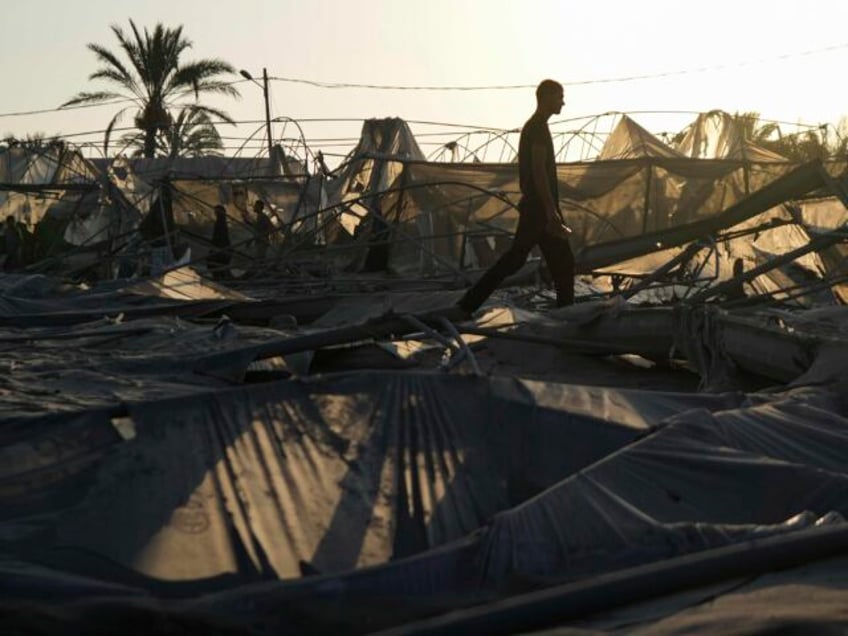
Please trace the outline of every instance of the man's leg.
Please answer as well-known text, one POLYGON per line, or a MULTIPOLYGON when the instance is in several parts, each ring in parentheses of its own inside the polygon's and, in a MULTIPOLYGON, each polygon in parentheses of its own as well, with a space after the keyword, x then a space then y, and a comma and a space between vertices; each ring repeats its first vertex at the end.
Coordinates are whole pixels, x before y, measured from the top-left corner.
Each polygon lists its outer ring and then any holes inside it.
POLYGON ((568 239, 564 237, 559 237, 544 233, 541 238, 539 244, 554 283, 557 294, 557 305, 561 306, 574 304, 574 257, 568 239))
POLYGON ((543 225, 542 215, 534 210, 520 211, 518 227, 511 247, 485 273, 468 291, 459 302, 459 306, 465 311, 470 313, 477 309, 491 294, 504 279, 518 271, 526 261, 530 251, 538 241, 542 233, 543 225))

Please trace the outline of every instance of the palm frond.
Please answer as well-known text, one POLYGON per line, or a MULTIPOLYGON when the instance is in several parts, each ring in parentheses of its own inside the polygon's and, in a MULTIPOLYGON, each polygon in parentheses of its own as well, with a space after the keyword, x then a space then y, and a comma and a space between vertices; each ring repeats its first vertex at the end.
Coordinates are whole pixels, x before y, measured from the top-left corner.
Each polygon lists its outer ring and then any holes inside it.
POLYGON ((222 60, 210 59, 202 59, 179 67, 170 79, 166 88, 168 94, 177 93, 184 95, 193 92, 196 100, 200 93, 220 93, 235 97, 240 97, 238 90, 230 83, 219 80, 217 76, 226 73, 234 73, 235 69, 230 65, 222 60))
MULTIPOLYGON (((95 43, 89 43, 87 46, 105 66, 95 73, 98 73, 105 69, 110 69, 116 72, 120 79, 116 80, 130 90, 134 90, 134 80, 132 75, 118 58, 110 51, 104 47, 95 43)), ((92 74, 88 79, 96 79, 92 74)))
POLYGON ((101 91, 99 92, 81 92, 66 102, 65 102, 58 107, 61 108, 82 104, 88 104, 107 101, 114 99, 125 99, 124 95, 118 93, 106 91, 101 91))
POLYGON ((123 154, 133 158, 143 157, 144 153, 144 148, 143 139, 144 133, 140 131, 133 133, 126 133, 119 139, 121 146, 117 153, 118 154, 123 154))
POLYGON ((129 108, 123 108, 116 113, 112 118, 109 123, 104 134, 104 155, 108 154, 108 147, 111 134, 114 127, 116 123, 120 121, 124 113, 129 108))
POLYGON ((113 30, 118 38, 122 48, 132 63, 136 73, 147 90, 149 83, 148 70, 148 66, 145 62, 148 56, 145 41, 132 19, 129 20, 133 35, 134 41, 125 36, 120 28, 113 27, 113 30))
POLYGON ((90 80, 96 80, 100 79, 112 82, 124 87, 136 98, 144 97, 138 90, 138 87, 134 80, 130 79, 129 82, 116 70, 107 68, 102 68, 88 76, 90 80))
POLYGON ((218 123, 211 120, 214 118, 218 119, 223 122, 228 124, 235 125, 235 120, 232 119, 229 114, 222 110, 200 104, 192 104, 182 109, 184 110, 191 109, 192 112, 202 114, 211 124, 218 123))

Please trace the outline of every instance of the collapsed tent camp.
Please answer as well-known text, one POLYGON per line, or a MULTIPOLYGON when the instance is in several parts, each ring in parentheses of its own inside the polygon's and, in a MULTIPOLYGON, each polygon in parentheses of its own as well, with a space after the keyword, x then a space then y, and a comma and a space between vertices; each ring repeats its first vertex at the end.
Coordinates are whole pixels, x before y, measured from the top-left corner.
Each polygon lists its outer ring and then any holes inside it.
POLYGON ((730 116, 715 111, 698 117, 672 146, 623 115, 593 160, 557 164, 561 208, 570 222, 578 272, 576 305, 558 308, 537 254, 470 319, 450 311, 467 286, 507 248, 516 225, 519 190, 516 163, 427 161, 408 125, 397 119, 365 121, 359 143, 337 169, 310 173, 305 162, 281 152, 263 160, 224 158, 90 161, 66 145, 0 148, 0 218, 11 217, 26 247, 0 276, 0 537, 3 622, 37 634, 88 630, 122 620, 122 629, 190 633, 522 633, 550 629, 705 633, 752 619, 737 610, 745 597, 757 603, 760 628, 845 629, 844 555, 848 549, 848 404, 844 401, 848 336, 845 266, 848 166, 840 161, 794 163, 745 139, 730 116), (828 602, 806 603, 815 588, 828 602))

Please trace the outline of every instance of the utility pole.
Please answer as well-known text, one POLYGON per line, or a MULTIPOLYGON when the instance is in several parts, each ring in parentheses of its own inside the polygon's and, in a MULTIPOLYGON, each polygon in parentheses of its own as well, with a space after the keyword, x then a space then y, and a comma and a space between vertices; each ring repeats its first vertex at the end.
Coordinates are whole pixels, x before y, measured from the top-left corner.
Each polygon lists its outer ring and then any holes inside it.
POLYGON ((244 70, 239 71, 242 76, 246 79, 253 82, 262 88, 264 101, 266 130, 269 161, 273 160, 273 140, 271 132, 270 103, 269 105, 269 80, 266 68, 263 68, 263 83, 260 85, 252 76, 248 71, 244 70))
POLYGON ((263 93, 265 105, 266 131, 268 142, 269 161, 273 161, 273 140, 271 130, 271 124, 269 100, 269 92, 268 88, 269 84, 267 69, 263 67, 263 93))

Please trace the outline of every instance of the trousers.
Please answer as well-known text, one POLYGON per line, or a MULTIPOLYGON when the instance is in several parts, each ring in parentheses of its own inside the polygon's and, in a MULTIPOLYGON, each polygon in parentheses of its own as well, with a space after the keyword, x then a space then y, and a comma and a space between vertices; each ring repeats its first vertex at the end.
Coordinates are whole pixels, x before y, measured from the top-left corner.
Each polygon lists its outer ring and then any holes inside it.
POLYGON ((464 295, 459 304, 462 309, 470 313, 479 308, 504 279, 518 271, 525 263, 530 252, 535 245, 539 246, 553 280, 557 295, 557 304, 560 306, 573 304, 574 298, 574 257, 568 239, 546 231, 546 216, 541 208, 520 203, 518 207, 519 211, 519 223, 511 246, 464 295))

